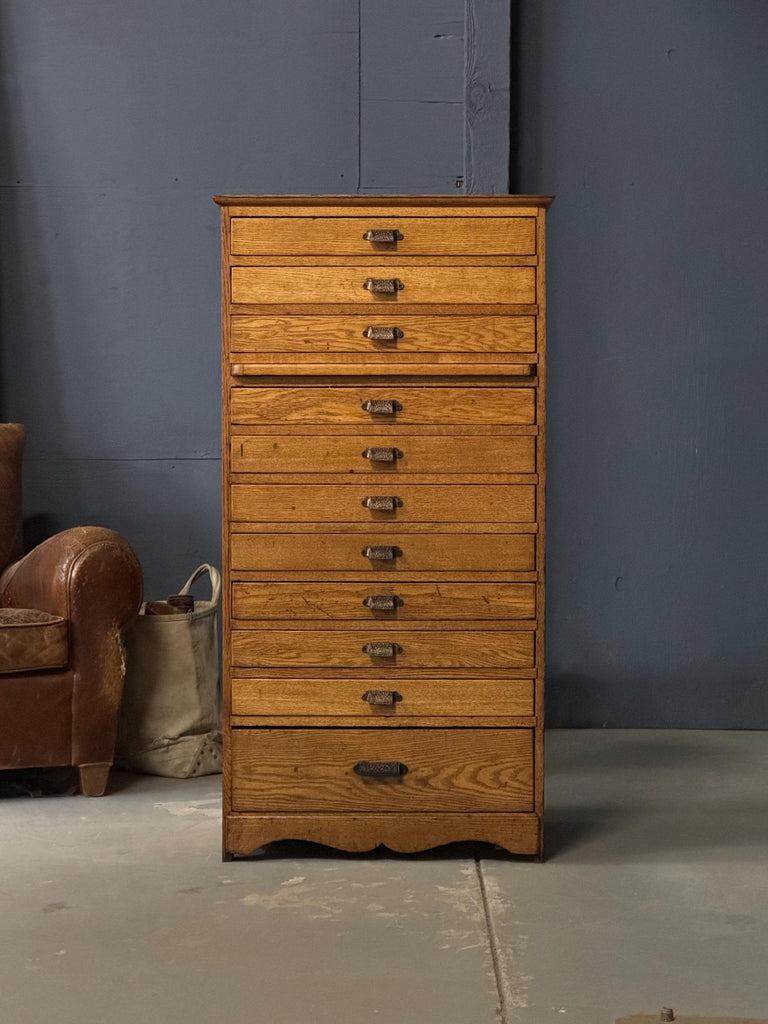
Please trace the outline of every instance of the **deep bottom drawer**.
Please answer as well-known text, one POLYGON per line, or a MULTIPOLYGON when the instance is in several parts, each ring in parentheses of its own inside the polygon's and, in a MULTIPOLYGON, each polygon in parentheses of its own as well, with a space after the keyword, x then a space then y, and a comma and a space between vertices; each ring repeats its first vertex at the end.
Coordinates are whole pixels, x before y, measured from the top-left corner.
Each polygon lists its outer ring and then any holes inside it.
POLYGON ((532 811, 534 798, 533 731, 529 729, 324 729, 298 728, 294 729, 233 729, 231 741, 232 810, 237 811, 271 811, 294 812, 319 811, 532 811), (397 766, 398 774, 384 774, 397 766))

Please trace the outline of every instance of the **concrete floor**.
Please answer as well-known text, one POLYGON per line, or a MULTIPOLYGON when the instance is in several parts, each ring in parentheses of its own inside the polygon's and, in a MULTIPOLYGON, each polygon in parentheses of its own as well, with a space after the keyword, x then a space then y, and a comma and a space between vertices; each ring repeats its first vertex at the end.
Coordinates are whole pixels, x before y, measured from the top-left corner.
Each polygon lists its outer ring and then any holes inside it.
POLYGON ((178 781, 115 773, 108 797, 96 801, 69 795, 0 799, 0 1024, 194 1024, 211 1021, 246 1024, 611 1024, 619 1016, 674 1007, 677 1013, 768 1017, 768 734, 755 732, 558 731, 548 734, 548 860, 541 865, 488 848, 456 845, 424 855, 344 855, 306 844, 277 844, 251 859, 223 864, 219 853, 220 777, 178 781))

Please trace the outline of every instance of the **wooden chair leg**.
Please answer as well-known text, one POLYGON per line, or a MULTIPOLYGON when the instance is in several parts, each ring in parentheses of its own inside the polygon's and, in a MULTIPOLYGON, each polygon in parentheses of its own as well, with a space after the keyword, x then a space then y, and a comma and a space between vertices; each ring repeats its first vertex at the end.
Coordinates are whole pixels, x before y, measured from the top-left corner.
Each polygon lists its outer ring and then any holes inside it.
POLYGON ((82 795, 90 797, 101 797, 105 792, 111 766, 108 762, 98 764, 78 765, 80 791, 82 795))

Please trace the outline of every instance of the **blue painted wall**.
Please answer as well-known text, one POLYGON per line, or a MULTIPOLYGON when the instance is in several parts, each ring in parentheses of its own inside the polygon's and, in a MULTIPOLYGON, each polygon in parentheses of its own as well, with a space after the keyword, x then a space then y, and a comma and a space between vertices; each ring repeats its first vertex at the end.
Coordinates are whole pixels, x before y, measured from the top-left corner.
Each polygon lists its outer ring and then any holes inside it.
POLYGON ((768 6, 760 0, 523 0, 519 6, 518 126, 515 133, 516 189, 557 193, 549 223, 549 331, 548 706, 550 724, 677 726, 765 728, 768 724, 768 572, 768 400, 768 6))

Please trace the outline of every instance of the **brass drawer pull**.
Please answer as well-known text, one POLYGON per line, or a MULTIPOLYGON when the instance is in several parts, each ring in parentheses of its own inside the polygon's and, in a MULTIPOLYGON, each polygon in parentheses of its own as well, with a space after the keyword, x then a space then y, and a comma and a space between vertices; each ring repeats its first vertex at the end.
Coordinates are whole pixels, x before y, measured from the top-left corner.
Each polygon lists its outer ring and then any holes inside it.
POLYGON ((395 447, 369 447, 361 453, 363 458, 373 462, 393 462, 403 457, 403 452, 399 449, 395 447))
POLYGON ((402 404, 395 400, 377 399, 364 400, 361 406, 363 410, 373 415, 393 415, 398 411, 402 410, 402 404))
POLYGON ((373 706, 391 706, 402 699, 401 695, 396 691, 376 690, 368 690, 362 696, 362 700, 373 706))
POLYGON ((374 294, 393 294, 405 287, 403 283, 397 278, 374 278, 368 277, 363 284, 363 288, 374 294))
POLYGON ((368 496, 362 500, 362 505, 372 511, 385 511, 390 512, 394 511, 403 504, 402 499, 396 496, 386 496, 381 495, 377 496, 368 496))
POLYGON ((354 765, 353 770, 358 776, 375 778, 386 777, 398 777, 408 772, 408 766, 403 763, 394 761, 389 762, 369 761, 360 761, 354 765))
POLYGON ((402 555, 401 549, 396 546, 370 545, 361 550, 362 555, 373 561, 390 561, 402 555))
POLYGON ((392 611, 404 604, 403 600, 395 595, 370 595, 363 600, 363 605, 374 611, 392 611))
POLYGON ((372 657, 389 658, 394 658, 396 654, 402 653, 402 647, 395 643, 388 641, 373 641, 365 644, 361 647, 362 652, 372 657))
POLYGON ((393 243, 397 241, 403 240, 404 236, 399 230, 393 229, 368 229, 362 236, 363 239, 372 243, 393 243))
POLYGON ((364 337, 374 341, 389 342, 394 342, 404 336, 403 331, 396 326, 388 327, 370 325, 362 332, 364 337))

